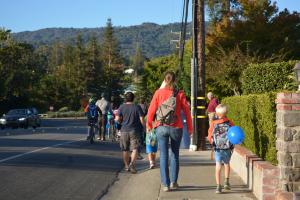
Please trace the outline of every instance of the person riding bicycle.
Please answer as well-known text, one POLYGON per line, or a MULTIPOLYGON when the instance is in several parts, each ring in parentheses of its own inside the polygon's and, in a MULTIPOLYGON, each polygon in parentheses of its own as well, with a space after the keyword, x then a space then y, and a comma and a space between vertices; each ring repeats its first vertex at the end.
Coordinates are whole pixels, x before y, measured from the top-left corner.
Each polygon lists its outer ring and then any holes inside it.
POLYGON ((98 122, 99 114, 101 115, 101 111, 100 110, 96 105, 95 102, 96 104, 95 98, 91 97, 89 100, 89 103, 85 109, 85 113, 87 117, 88 121, 88 132, 87 141, 92 135, 92 131, 95 131, 94 133, 94 135, 97 130, 98 126, 98 122), (95 127, 95 130, 94 129, 95 127))

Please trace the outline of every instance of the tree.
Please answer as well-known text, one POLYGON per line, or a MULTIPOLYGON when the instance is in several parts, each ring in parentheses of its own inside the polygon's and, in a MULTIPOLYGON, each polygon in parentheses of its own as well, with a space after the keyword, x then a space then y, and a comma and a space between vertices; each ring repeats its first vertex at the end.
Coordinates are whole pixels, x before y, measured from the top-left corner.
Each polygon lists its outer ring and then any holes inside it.
POLYGON ((122 64, 122 59, 120 55, 120 49, 119 49, 117 40, 114 35, 114 30, 111 19, 110 18, 107 20, 107 24, 106 27, 104 31, 104 39, 102 45, 102 58, 104 66, 110 69, 115 68, 120 65, 122 64))
POLYGON ((132 65, 135 73, 135 77, 137 77, 137 76, 142 74, 144 66, 144 62, 146 61, 146 57, 144 56, 140 47, 139 43, 137 43, 134 57, 133 58, 133 63, 132 65))
POLYGON ((63 60, 63 44, 59 42, 55 42, 51 47, 49 58, 49 72, 53 72, 62 64, 63 60))
MULTIPOLYGON (((216 22, 211 24, 209 30, 214 30, 208 32, 207 39, 207 45, 210 53, 214 54, 214 50, 219 46, 227 50, 233 49, 238 45, 242 51, 250 55, 259 54, 260 56, 269 57, 276 55, 286 55, 285 59, 296 57, 299 57, 300 53, 299 49, 299 45, 290 45, 299 41, 299 35, 300 27, 296 25, 300 23, 300 13, 295 13, 291 14, 287 11, 284 11, 278 14, 278 9, 275 2, 273 3, 269 0, 241 0, 237 1, 231 1, 230 5, 235 8, 229 11, 227 15, 224 14, 220 16, 230 16, 230 23, 223 21, 224 17, 220 20, 216 20, 216 22)), ((218 13, 218 11, 213 10, 213 11, 218 13)))
POLYGON ((75 66, 77 72, 76 76, 77 88, 76 86, 77 91, 76 91, 78 99, 82 94, 86 94, 87 93, 86 82, 86 71, 85 69, 87 64, 85 59, 86 55, 86 50, 84 46, 82 37, 79 33, 77 36, 75 52, 75 66))
POLYGON ((103 91, 103 88, 101 88, 101 84, 103 77, 103 73, 102 62, 100 58, 100 48, 98 44, 97 40, 95 36, 93 36, 90 40, 87 49, 87 55, 86 59, 87 59, 86 73, 86 77, 87 91, 90 93, 94 93, 99 94, 102 89, 103 91))
POLYGON ((155 58, 145 62, 143 75, 139 77, 137 85, 137 92, 139 96, 146 98, 151 98, 152 94, 159 88, 162 82, 164 73, 167 71, 181 72, 176 76, 177 84, 178 88, 184 90, 186 96, 190 96, 191 92, 190 87, 191 89, 191 72, 190 68, 191 64, 192 46, 191 40, 186 43, 186 46, 183 58, 183 65, 180 69, 179 66, 178 53, 167 56, 155 58))
POLYGON ((154 93, 155 90, 159 88, 162 82, 164 73, 169 70, 171 70, 175 71, 175 69, 177 65, 178 62, 175 55, 171 55, 169 56, 156 58, 151 60, 151 61, 146 63, 145 67, 145 71, 147 78, 147 82, 148 90, 152 93, 154 93))
POLYGON ((213 28, 219 23, 223 21, 228 25, 232 11, 231 12, 231 7, 235 7, 233 6, 237 5, 237 0, 207 0, 206 5, 207 3, 207 9, 210 20, 211 26, 212 24, 211 28, 213 28))
POLYGON ((225 0, 208 0, 209 5, 210 14, 215 16, 207 32, 207 49, 206 53, 207 63, 207 89, 221 96, 237 95, 242 94, 240 78, 242 71, 246 69, 250 63, 255 63, 281 61, 288 60, 292 58, 300 58, 300 46, 295 44, 299 43, 300 35, 300 13, 290 13, 286 10, 279 12, 277 6, 269 0, 230 0, 230 9, 225 9, 225 0))
POLYGON ((7 45, 8 42, 11 41, 11 30, 7 30, 3 28, 0 28, 0 47, 2 47, 6 45, 7 45))
POLYGON ((0 42, 0 95, 0 110, 4 111, 13 107, 28 105, 32 103, 32 98, 31 98, 34 93, 34 86, 38 83, 42 73, 44 73, 41 59, 39 59, 39 55, 34 53, 34 48, 31 44, 21 43, 16 42, 10 37, 10 32, 5 30, 1 30, 0 33, 1 37, 0 42))
POLYGON ((123 70, 123 60, 121 56, 120 55, 120 51, 118 45, 118 43, 114 35, 114 29, 112 25, 111 19, 108 19, 106 29, 105 27, 104 36, 104 40, 101 47, 102 58, 103 68, 104 66, 102 82, 103 87, 101 88, 105 88, 105 91, 110 99, 113 96, 117 96, 121 93, 123 92, 122 80, 123 70))
POLYGON ((240 75, 241 77, 242 72, 250 63, 254 62, 258 62, 258 58, 254 57, 248 55, 243 53, 237 45, 233 50, 226 50, 221 47, 220 46, 218 50, 214 57, 208 57, 207 62, 207 79, 208 89, 218 95, 223 96, 239 95, 242 93, 240 75))

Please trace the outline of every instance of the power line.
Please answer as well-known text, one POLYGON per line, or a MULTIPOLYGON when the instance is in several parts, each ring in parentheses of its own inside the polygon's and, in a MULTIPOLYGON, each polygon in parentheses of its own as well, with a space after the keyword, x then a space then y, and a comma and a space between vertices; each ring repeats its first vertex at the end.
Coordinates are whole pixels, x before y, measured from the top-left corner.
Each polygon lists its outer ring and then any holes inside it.
POLYGON ((183 71, 183 57, 185 48, 186 30, 187 24, 188 12, 189 0, 184 0, 183 5, 182 20, 181 25, 181 29, 179 45, 179 62, 178 71, 179 73, 183 71))
POLYGON ((189 6, 189 0, 184 0, 183 12, 182 16, 181 29, 180 41, 179 46, 180 44, 179 53, 179 70, 182 71, 183 69, 183 59, 185 43, 186 33, 187 20, 188 16, 189 6))

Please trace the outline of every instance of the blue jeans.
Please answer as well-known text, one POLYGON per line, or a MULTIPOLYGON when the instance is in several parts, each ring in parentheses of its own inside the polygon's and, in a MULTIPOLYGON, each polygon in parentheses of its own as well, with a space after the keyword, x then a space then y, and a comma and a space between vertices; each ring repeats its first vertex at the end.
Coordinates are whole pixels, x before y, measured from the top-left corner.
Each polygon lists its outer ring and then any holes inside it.
POLYGON ((179 149, 182 136, 182 130, 181 128, 177 128, 166 126, 160 126, 156 128, 156 132, 160 149, 160 167, 161 181, 164 186, 170 186, 170 182, 174 183, 177 182, 179 171, 179 149), (169 139, 171 139, 170 170, 170 176, 169 173, 169 139))

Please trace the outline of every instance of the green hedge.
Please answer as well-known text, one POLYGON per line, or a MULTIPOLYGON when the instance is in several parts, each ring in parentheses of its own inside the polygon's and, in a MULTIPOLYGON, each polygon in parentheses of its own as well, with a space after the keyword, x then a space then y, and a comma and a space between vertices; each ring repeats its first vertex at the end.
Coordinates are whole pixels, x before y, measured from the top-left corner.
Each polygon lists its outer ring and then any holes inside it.
POLYGON ((295 80, 294 75, 293 69, 297 61, 287 61, 289 62, 272 63, 250 64, 243 72, 241 78, 243 95, 244 94, 262 93, 282 90, 297 90, 297 84, 295 80))
POLYGON ((48 112, 47 115, 48 118, 61 118, 76 117, 84 117, 85 115, 85 113, 81 111, 69 111, 65 112, 48 112))
POLYGON ((69 108, 67 107, 63 107, 59 109, 58 112, 68 112, 69 110, 69 108))
POLYGON ((276 149, 275 142, 276 144, 276 112, 275 97, 275 93, 267 93, 263 94, 257 94, 238 96, 228 97, 222 100, 222 103, 227 105, 229 109, 228 117, 233 120, 234 124, 241 127, 245 133, 245 139, 243 143, 243 146, 250 150, 265 160, 269 161, 274 164, 278 163, 277 162, 276 149))

